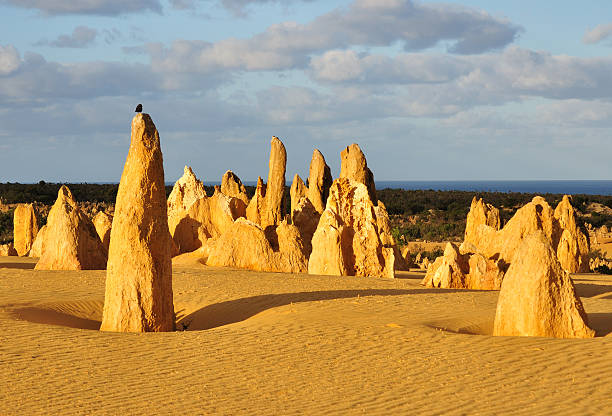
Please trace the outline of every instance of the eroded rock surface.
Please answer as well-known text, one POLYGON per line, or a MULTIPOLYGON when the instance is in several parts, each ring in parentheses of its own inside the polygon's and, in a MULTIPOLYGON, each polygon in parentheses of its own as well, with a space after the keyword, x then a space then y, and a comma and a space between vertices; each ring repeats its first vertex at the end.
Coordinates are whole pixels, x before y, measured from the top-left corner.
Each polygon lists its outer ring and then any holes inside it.
POLYGON ((237 198, 243 201, 245 205, 248 205, 249 201, 247 194, 246 189, 240 179, 235 173, 228 169, 222 177, 221 188, 220 187, 221 192, 227 196, 237 198))
POLYGON ((123 332, 148 332, 171 331, 175 328, 172 284, 171 237, 168 226, 167 202, 165 195, 163 160, 158 132, 149 114, 137 114, 132 121, 131 143, 118 191, 111 234, 103 316, 101 330, 123 332))
POLYGON ((57 199, 50 211, 47 220, 46 229, 42 247, 42 252, 39 260, 35 267, 36 270, 77 270, 106 269, 107 252, 100 239, 92 222, 86 214, 82 212, 69 189, 65 185, 60 188, 57 199))
POLYGON ((19 256, 27 256, 31 249, 39 229, 38 222, 35 213, 34 206, 31 204, 18 204, 14 212, 13 228, 14 248, 17 252, 19 256))
MULTIPOLYGON (((322 215, 312 241, 312 253, 309 260, 308 270, 310 274, 394 277, 393 271, 395 262, 394 249, 384 245, 382 240, 375 208, 366 185, 342 176, 333 182, 325 211, 322 215)), ((384 211, 384 205, 377 208, 384 211)))
POLYGON ((93 223, 102 243, 106 250, 108 250, 110 242, 110 237, 112 225, 113 216, 101 210, 93 219, 93 223))
POLYGON ((541 229, 523 238, 503 282, 499 296, 494 325, 494 335, 503 336, 537 336, 563 338, 589 338, 595 335, 594 331, 587 326, 587 317, 582 304, 575 292, 574 286, 567 272, 563 270, 548 237, 541 229))

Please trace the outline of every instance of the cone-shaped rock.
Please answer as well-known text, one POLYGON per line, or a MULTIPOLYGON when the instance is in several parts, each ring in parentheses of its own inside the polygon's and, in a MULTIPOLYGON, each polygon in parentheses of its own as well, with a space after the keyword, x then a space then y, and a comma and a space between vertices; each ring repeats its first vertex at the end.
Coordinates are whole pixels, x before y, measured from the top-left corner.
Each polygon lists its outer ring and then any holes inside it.
POLYGON ((574 207, 572 205, 570 196, 564 195, 562 200, 555 209, 554 216, 559 223, 561 229, 563 229, 557 249, 557 256, 563 268, 570 273, 585 272, 589 272, 589 261, 588 256, 589 250, 589 242, 585 234, 579 228, 576 221, 576 215, 574 207))
POLYGON ((225 172, 222 178, 221 187, 221 192, 227 196, 237 198, 243 201, 248 206, 249 200, 246 190, 239 177, 234 173, 230 170, 225 172))
POLYGON ((118 191, 112 228, 106 284, 105 300, 101 330, 127 332, 148 332, 171 331, 175 329, 175 317, 173 304, 171 246, 171 238, 168 227, 167 206, 165 191, 163 161, 158 132, 149 114, 137 114, 132 121, 131 143, 118 191))
POLYGON ((367 189, 373 204, 377 203, 376 193, 373 172, 368 168, 365 156, 358 144, 353 143, 341 152, 341 167, 340 178, 347 178, 365 185, 367 189))
POLYGON ((35 213, 34 208, 32 204, 18 204, 14 212, 13 232, 14 240, 14 247, 19 256, 26 256, 31 249, 34 241, 38 232, 38 222, 35 213))
POLYGON ((100 238, 104 247, 108 250, 110 242, 110 236, 112 225, 113 216, 103 211, 99 211, 93 219, 93 223, 100 238))
POLYGON ((168 222, 170 233, 174 238, 176 226, 182 221, 191 205, 201 198, 206 197, 206 192, 203 184, 195 175, 191 167, 185 166, 183 175, 175 184, 168 198, 167 204, 168 206, 168 222))
POLYGON ((325 158, 318 149, 314 149, 309 171, 308 186, 308 190, 307 195, 311 202, 317 212, 321 213, 324 211, 327 198, 329 194, 329 189, 333 181, 330 168, 326 163, 325 158))
POLYGON ((568 273, 563 270, 550 243, 550 239, 540 230, 523 239, 503 281, 499 295, 494 326, 494 335, 503 336, 537 336, 563 338, 589 338, 594 336, 594 331, 587 326, 587 317, 580 299, 576 295, 574 287, 568 273))
POLYGON ((492 228, 493 230, 498 231, 501 226, 501 222, 499 210, 497 208, 490 204, 485 203, 482 198, 478 198, 474 197, 471 203, 471 207, 467 217, 464 241, 478 246, 480 244, 478 240, 479 233, 478 229, 482 224, 492 228))
POLYGON ((266 186, 263 182, 262 178, 258 177, 255 193, 253 197, 250 201, 247 207, 246 212, 246 218, 250 221, 257 224, 261 224, 261 214, 265 208, 265 202, 266 186))
POLYGON ((28 257, 36 257, 40 258, 42 256, 44 240, 46 233, 47 227, 45 224, 38 232, 36 238, 33 243, 32 247, 28 254, 28 257))
POLYGON ((269 167, 268 180, 265 193, 265 207, 263 211, 260 215, 261 219, 261 225, 264 229, 271 225, 277 225, 283 220, 284 206, 284 194, 285 184, 286 162, 287 157, 285 148, 283 144, 277 137, 273 137, 271 141, 271 150, 269 162, 269 167))
POLYGON ((80 208, 67 187, 63 185, 59 190, 57 200, 49 212, 41 257, 34 268, 38 270, 100 270, 106 268, 107 252, 102 243, 91 220, 80 208))
POLYGON ((291 213, 293 213, 299 203, 301 198, 305 197, 307 193, 307 189, 303 181, 298 174, 295 174, 290 190, 291 206, 291 213))

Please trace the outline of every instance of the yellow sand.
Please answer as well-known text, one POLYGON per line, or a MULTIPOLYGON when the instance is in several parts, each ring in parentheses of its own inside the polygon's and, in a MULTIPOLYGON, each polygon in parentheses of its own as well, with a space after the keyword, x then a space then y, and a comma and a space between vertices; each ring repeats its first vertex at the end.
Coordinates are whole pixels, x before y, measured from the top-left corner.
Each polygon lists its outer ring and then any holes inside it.
POLYGON ((188 331, 156 334, 98 333, 104 293, 105 271, 67 272, 32 270, 34 259, 0 257, 0 415, 52 414, 106 414, 110 415, 157 414, 246 414, 250 415, 327 414, 575 414, 608 414, 612 408, 612 336, 601 337, 612 333, 612 276, 575 275, 576 286, 599 338, 584 340, 495 337, 469 334, 491 332, 498 292, 426 289, 419 285, 423 273, 404 273, 396 280, 274 274, 192 266, 174 267, 175 304, 180 326, 188 331))

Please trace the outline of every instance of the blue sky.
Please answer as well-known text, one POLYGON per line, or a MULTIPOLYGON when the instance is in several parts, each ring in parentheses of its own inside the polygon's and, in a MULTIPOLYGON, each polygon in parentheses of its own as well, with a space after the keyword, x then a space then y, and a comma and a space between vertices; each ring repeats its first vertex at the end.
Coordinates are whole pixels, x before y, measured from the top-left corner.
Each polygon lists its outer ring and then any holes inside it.
POLYGON ((352 141, 361 144, 377 180, 592 179, 610 179, 612 105, 612 6, 605 0, 540 2, 467 0, 446 2, 393 0, 121 0, 0 0, 0 181, 119 181, 128 147, 130 122, 135 105, 141 101, 160 131, 167 181, 176 180, 187 163, 204 181, 217 181, 228 168, 247 181, 266 176, 270 136, 280 136, 288 151, 287 181, 296 173, 306 177, 313 148, 321 149, 335 177, 339 171, 339 152, 352 141))

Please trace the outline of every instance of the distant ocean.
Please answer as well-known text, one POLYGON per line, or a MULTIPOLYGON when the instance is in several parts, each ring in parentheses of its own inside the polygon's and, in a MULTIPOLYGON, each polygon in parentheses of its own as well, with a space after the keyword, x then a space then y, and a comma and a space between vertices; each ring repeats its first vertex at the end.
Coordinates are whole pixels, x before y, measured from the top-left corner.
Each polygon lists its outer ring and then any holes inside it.
POLYGON ((505 192, 533 193, 574 194, 612 195, 612 180, 522 180, 518 181, 380 181, 376 182, 376 188, 381 189, 388 188, 410 190, 437 190, 446 191, 451 190, 480 192, 505 192))
MULTIPOLYGON (((504 192, 535 193, 544 194, 548 193, 559 194, 580 194, 603 195, 612 195, 612 180, 542 180, 494 181, 376 181, 376 188, 381 189, 388 188, 410 190, 433 190, 448 191, 452 190, 476 192, 504 192)), ((255 186, 257 182, 245 181, 245 185, 251 186, 255 186)), ((219 182, 205 182, 206 185, 219 185, 219 182)), ((292 185, 289 182, 287 186, 292 185)))

